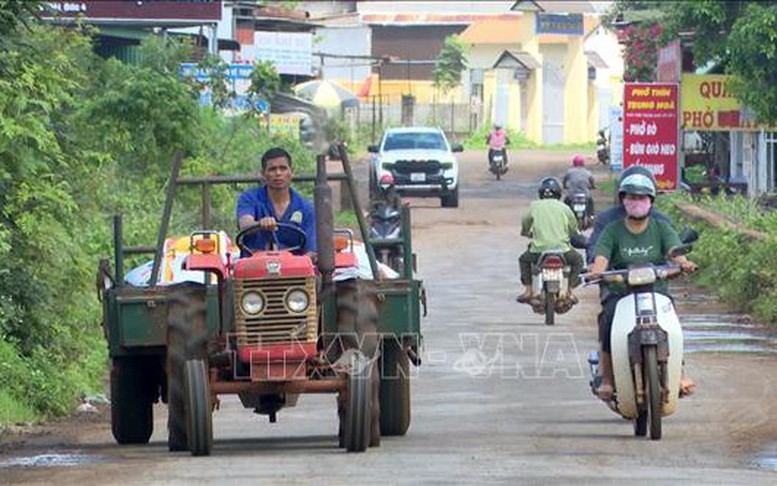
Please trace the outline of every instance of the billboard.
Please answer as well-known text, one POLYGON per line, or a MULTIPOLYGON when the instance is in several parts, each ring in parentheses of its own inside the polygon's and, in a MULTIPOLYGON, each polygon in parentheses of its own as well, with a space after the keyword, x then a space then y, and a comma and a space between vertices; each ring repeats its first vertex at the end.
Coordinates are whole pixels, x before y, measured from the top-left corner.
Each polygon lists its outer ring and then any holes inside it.
POLYGON ((705 131, 744 131, 766 129, 770 127, 757 124, 753 114, 743 107, 728 87, 731 77, 727 75, 710 75, 682 74, 681 89, 681 125, 684 130, 705 131))
POLYGON ((668 191, 677 189, 679 177, 678 140, 679 136, 678 119, 678 85, 673 83, 626 83, 624 89, 623 144, 623 168, 633 165, 643 165, 653 172, 659 190, 668 191))
POLYGON ((566 14, 544 13, 537 13, 535 16, 536 20, 535 25, 535 30, 536 34, 553 34, 576 35, 583 35, 584 31, 584 23, 582 14, 566 14))
POLYGON ((242 46, 241 55, 243 60, 252 63, 259 61, 271 61, 279 74, 302 75, 309 76, 312 72, 312 33, 266 32, 256 31, 254 35, 254 45, 242 46))
POLYGON ((83 16, 88 19, 109 21, 128 20, 157 20, 162 21, 171 20, 182 21, 215 22, 221 20, 221 0, 204 1, 200 0, 166 0, 145 1, 105 0, 99 1, 92 0, 88 1, 59 1, 43 2, 41 6, 43 11, 41 17, 46 18, 74 18, 78 16, 83 16))

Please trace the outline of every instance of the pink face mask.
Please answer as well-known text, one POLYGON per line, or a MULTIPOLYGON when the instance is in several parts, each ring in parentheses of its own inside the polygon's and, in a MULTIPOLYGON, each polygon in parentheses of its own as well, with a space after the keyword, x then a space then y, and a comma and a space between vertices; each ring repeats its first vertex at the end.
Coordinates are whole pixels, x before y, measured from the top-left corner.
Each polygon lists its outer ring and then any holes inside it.
POLYGON ((649 198, 633 199, 624 198, 623 202, 624 208, 628 216, 638 219, 646 217, 651 209, 651 201, 649 198))

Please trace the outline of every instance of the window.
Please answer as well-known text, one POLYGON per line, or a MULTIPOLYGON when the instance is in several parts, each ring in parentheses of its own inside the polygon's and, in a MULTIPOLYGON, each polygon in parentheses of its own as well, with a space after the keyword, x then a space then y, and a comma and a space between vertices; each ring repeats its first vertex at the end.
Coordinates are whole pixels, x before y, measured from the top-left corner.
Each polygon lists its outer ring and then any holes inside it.
POLYGON ((766 132, 764 137, 765 145, 766 162, 768 187, 768 192, 775 192, 777 189, 777 132, 766 132))
POLYGON ((445 141, 439 133, 428 132, 430 133, 398 133, 388 134, 383 147, 383 151, 420 149, 433 150, 448 150, 445 141))

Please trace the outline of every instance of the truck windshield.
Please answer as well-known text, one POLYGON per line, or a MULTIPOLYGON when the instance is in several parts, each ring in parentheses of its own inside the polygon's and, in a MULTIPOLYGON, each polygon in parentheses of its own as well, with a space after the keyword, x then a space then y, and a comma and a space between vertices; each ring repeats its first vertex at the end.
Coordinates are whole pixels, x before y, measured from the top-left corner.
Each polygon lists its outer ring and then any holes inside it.
POLYGON ((388 134, 383 146, 383 151, 416 149, 437 150, 442 150, 447 151, 447 147, 444 138, 438 133, 429 132, 427 133, 400 133, 388 134))

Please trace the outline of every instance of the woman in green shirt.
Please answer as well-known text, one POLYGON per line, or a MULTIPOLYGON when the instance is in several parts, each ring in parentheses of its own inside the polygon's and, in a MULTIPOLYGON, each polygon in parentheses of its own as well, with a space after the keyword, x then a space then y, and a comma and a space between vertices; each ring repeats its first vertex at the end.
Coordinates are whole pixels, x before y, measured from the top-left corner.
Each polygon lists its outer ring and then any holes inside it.
MULTIPOLYGON (((665 264, 667 260, 666 256, 670 249, 681 244, 679 236, 669 223, 650 218, 650 210, 656 194, 655 186, 650 178, 642 174, 633 174, 623 179, 619 187, 619 197, 626 213, 626 217, 612 222, 604 229, 596 248, 596 255, 590 273, 596 275, 610 269, 624 269, 636 264, 665 264)), ((627 290, 624 285, 611 284, 606 288, 606 296, 602 302, 602 311, 599 316, 599 337, 601 344, 600 371, 604 380, 598 390, 599 397, 605 400, 612 399, 613 392, 612 361, 610 351, 610 332, 617 302, 627 290)), ((680 265, 683 271, 690 272, 696 270, 696 264, 690 261, 684 255, 670 259, 680 265)), ((656 282, 655 290, 668 295, 668 282, 656 282)))

